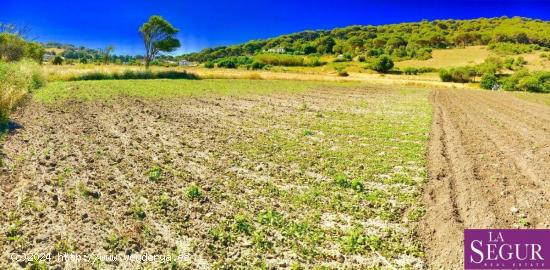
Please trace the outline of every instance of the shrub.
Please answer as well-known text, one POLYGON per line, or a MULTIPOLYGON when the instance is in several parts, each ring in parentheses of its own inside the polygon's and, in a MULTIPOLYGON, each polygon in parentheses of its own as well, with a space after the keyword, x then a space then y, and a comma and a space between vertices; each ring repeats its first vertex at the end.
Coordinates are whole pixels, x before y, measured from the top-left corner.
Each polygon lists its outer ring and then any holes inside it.
POLYGON ((443 69, 441 69, 439 73, 440 79, 444 82, 455 82, 464 83, 471 82, 478 74, 478 69, 475 67, 467 66, 465 67, 461 67, 453 68, 449 70, 443 69))
POLYGON ((413 67, 408 67, 404 68, 403 72, 408 75, 414 75, 418 74, 418 69, 413 67))
POLYGON ((439 72, 439 76, 441 80, 441 81, 446 82, 452 82, 453 80, 451 73, 448 71, 450 70, 442 69, 439 72))
POLYGON ((199 199, 203 196, 202 192, 200 188, 197 184, 193 183, 187 188, 187 197, 192 200, 199 199))
POLYGON ((322 63, 319 57, 306 57, 304 61, 304 65, 307 66, 319 66, 323 65, 323 61, 322 63))
POLYGON ((347 71, 343 70, 339 71, 338 72, 338 76, 344 77, 348 77, 349 75, 349 73, 347 71))
POLYGON ((53 64, 56 65, 62 65, 63 61, 63 58, 60 56, 55 56, 53 60, 52 61, 53 64))
POLYGON ((217 65, 220 68, 228 68, 233 69, 237 68, 237 65, 233 60, 229 59, 225 59, 218 62, 217 65))
POLYGON ((393 68, 394 64, 394 63, 391 58, 387 55, 382 55, 379 57, 372 63, 371 68, 372 69, 378 72, 384 73, 388 71, 393 68))
POLYGON ((27 42, 22 38, 16 35, 7 33, 0 33, 0 59, 9 62, 22 60, 20 59, 25 58, 31 59, 39 63, 41 63, 44 52, 43 47, 39 43, 33 42, 27 42))
POLYGON ((469 82, 473 79, 471 78, 476 75, 476 71, 468 67, 462 67, 458 68, 455 68, 451 70, 452 81, 454 82, 465 83, 469 82))
POLYGON ((5 129, 10 110, 14 108, 29 92, 42 86, 45 84, 45 80, 43 76, 39 65, 33 61, 27 60, 23 60, 19 62, 9 63, 4 63, 0 61, 0 81, 2 82, 0 85, 0 126, 5 129))
POLYGON ((480 87, 484 89, 493 89, 494 86, 498 84, 498 78, 493 74, 486 74, 482 76, 480 84, 480 87))
POLYGON ((539 92, 543 92, 547 93, 550 92, 550 72, 539 72, 529 73, 527 70, 523 69, 518 71, 503 81, 503 89, 509 91, 516 91, 539 92))
POLYGON ((250 68, 254 70, 263 69, 265 66, 265 64, 257 61, 254 61, 250 66, 250 68))
POLYGON ((289 55, 279 54, 259 54, 254 57, 255 60, 268 65, 281 66, 304 66, 304 57, 300 56, 289 55))
POLYGON ((359 55, 361 56, 357 56, 359 57, 357 58, 359 62, 365 62, 366 61, 366 57, 362 55, 359 55))
POLYGON ((519 80, 517 85, 517 89, 521 91, 546 93, 550 91, 550 72, 536 72, 524 77, 519 80))
POLYGON ((511 43, 501 42, 503 43, 494 43, 489 45, 488 47, 489 49, 494 51, 498 54, 503 55, 515 55, 525 53, 529 53, 536 49, 536 45, 531 44, 527 44, 511 43))
POLYGON ((200 79, 197 75, 183 71, 161 71, 157 72, 145 71, 137 71, 127 70, 122 73, 110 73, 95 71, 83 74, 74 75, 74 76, 67 79, 70 81, 93 80, 119 80, 142 79, 200 79))
POLYGON ((204 66, 206 68, 211 69, 215 67, 215 63, 211 61, 209 61, 205 63, 204 66))

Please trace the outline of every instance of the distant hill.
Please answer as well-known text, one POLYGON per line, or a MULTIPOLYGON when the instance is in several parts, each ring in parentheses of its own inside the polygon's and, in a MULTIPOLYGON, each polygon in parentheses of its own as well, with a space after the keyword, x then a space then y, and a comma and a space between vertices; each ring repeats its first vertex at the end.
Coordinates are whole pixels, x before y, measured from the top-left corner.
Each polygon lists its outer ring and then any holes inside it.
POLYGON ((533 46, 550 48, 550 22, 541 20, 518 17, 500 17, 498 18, 482 18, 470 20, 441 20, 394 24, 375 26, 352 26, 330 30, 305 31, 263 40, 255 40, 239 45, 218 47, 205 49, 200 52, 182 55, 181 58, 203 62, 230 56, 249 56, 264 52, 303 55, 337 55, 341 54, 354 56, 361 55, 368 57, 374 57, 384 54, 390 55, 394 60, 421 59, 430 59, 432 49, 441 48, 463 47, 473 45, 493 45, 489 48, 502 48, 494 44, 505 44, 510 47, 528 44, 533 46))

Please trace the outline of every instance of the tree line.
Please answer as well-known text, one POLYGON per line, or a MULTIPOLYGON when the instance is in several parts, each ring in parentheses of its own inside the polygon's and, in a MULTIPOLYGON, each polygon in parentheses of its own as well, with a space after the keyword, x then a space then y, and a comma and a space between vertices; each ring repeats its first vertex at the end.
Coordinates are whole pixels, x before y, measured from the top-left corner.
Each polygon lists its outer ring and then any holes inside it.
POLYGON ((181 57, 193 61, 206 62, 221 58, 233 56, 251 56, 259 53, 270 52, 298 55, 307 55, 346 54, 354 56, 377 57, 385 54, 395 60, 418 59, 430 59, 432 49, 441 48, 462 47, 472 45, 485 45, 506 43, 521 44, 534 44, 544 47, 550 47, 550 22, 534 19, 518 17, 500 17, 498 18, 484 18, 469 20, 437 20, 374 26, 352 26, 330 30, 305 31, 264 40, 254 40, 239 45, 208 48, 196 53, 186 54, 181 57))

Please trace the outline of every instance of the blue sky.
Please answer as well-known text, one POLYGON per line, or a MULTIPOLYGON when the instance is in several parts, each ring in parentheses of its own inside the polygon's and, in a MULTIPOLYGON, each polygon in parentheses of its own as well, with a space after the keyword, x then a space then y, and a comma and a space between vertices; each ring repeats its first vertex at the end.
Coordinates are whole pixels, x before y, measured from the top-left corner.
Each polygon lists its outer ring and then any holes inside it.
POLYGON ((550 1, 533 0, 515 1, 509 0, 451 1, 394 1, 388 0, 378 1, 311 0, 295 1, 286 0, 256 1, 233 0, 229 1, 135 0, 56 1, 26 0, 0 0, 0 22, 6 22, 29 26, 32 30, 30 36, 39 41, 55 41, 94 48, 102 48, 109 44, 115 45, 115 54, 140 54, 143 47, 136 29, 151 15, 161 15, 181 30, 179 37, 183 45, 176 53, 196 51, 208 47, 241 43, 253 39, 266 38, 304 30, 327 29, 359 24, 364 25, 375 25, 392 23, 418 21, 424 19, 465 19, 482 17, 519 16, 550 20, 550 1))

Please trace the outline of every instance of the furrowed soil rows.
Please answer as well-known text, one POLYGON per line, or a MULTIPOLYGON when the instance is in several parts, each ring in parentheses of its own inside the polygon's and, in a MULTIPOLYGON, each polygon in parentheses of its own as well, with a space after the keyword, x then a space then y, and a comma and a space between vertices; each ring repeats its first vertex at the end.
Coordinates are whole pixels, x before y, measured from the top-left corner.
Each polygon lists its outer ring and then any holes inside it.
POLYGON ((431 96, 434 113, 429 149, 429 181, 424 190, 424 202, 428 210, 420 227, 420 232, 427 249, 427 261, 432 269, 458 269, 463 267, 463 228, 550 228, 550 107, 517 99, 506 93, 496 93, 485 91, 457 90, 435 90, 431 96))

